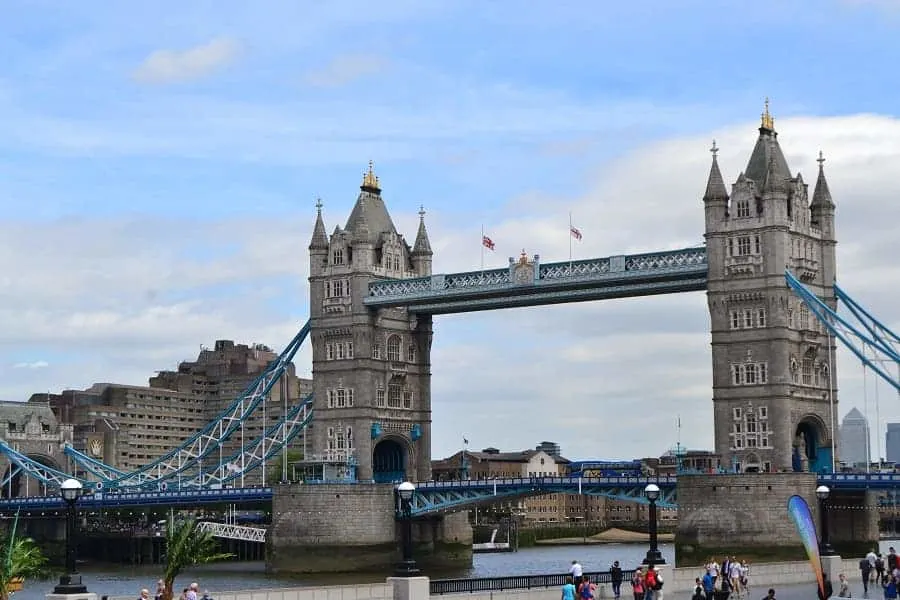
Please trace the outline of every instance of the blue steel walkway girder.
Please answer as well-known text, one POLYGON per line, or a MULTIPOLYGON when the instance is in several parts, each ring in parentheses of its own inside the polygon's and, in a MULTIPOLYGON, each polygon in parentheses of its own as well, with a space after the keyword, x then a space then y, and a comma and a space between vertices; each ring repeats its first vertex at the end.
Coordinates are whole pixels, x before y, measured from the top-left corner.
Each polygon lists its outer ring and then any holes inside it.
POLYGON ((382 280, 371 283, 363 304, 373 308, 402 306, 414 313, 442 314, 618 298, 705 290, 707 286, 707 255, 704 246, 663 252, 614 256, 578 261, 542 264, 524 261, 516 264, 513 260, 508 268, 449 274, 402 280, 382 280))
POLYGON ((657 505, 663 508, 674 508, 676 477, 672 476, 656 477, 617 477, 595 478, 544 477, 428 482, 418 484, 412 500, 412 516, 418 516, 467 510, 479 505, 553 493, 593 495, 642 503, 648 503, 643 490, 650 482, 659 485, 661 492, 657 505))
MULTIPOLYGON (((94 493, 82 496, 78 501, 78 509, 111 509, 135 507, 180 507, 189 508, 193 506, 224 503, 241 505, 270 503, 274 492, 269 486, 255 488, 230 488, 215 490, 186 490, 167 492, 94 493)), ((64 508, 65 504, 59 495, 48 496, 26 497, 0 500, 0 512, 14 512, 18 510, 55 510, 64 508)))

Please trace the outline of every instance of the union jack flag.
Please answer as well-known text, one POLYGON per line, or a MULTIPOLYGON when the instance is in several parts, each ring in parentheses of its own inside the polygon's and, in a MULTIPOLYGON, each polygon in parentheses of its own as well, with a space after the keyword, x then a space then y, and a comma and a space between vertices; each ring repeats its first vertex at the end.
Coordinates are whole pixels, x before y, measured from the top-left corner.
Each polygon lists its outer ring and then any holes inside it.
POLYGON ((495 249, 495 244, 492 240, 492 239, 487 236, 483 236, 482 243, 482 245, 490 250, 494 251, 495 249))
POLYGON ((579 241, 583 240, 582 239, 582 234, 579 229, 573 226, 570 226, 570 232, 573 238, 574 238, 579 241))

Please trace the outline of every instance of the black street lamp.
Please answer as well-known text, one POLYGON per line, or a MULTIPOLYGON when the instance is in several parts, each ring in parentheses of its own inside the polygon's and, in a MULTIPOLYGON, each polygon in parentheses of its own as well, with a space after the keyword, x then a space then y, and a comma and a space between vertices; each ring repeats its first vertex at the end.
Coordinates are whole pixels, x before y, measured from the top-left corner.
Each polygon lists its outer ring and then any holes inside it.
POLYGON ((827 502, 830 494, 830 488, 824 485, 821 485, 816 488, 816 495, 819 501, 820 521, 820 555, 825 556, 831 556, 835 554, 834 550, 831 546, 828 525, 828 506, 827 502))
POLYGON ((402 560, 395 570, 395 576, 400 577, 413 577, 419 575, 420 572, 413 557, 412 525, 412 499, 416 488, 411 482, 405 481, 398 486, 396 491, 399 498, 400 509, 402 525, 402 560))
POLYGON ((645 487, 644 492, 649 502, 649 514, 648 518, 649 540, 650 546, 644 559, 643 563, 651 567, 657 565, 665 564, 665 560, 658 548, 657 519, 657 508, 656 503, 660 495, 660 489, 655 483, 650 483, 645 487))
POLYGON ((67 479, 60 485, 60 493, 66 504, 66 572, 60 576, 59 584, 54 589, 54 594, 87 594, 87 587, 83 585, 81 577, 76 570, 76 539, 76 514, 75 505, 82 492, 82 484, 76 479, 67 479))

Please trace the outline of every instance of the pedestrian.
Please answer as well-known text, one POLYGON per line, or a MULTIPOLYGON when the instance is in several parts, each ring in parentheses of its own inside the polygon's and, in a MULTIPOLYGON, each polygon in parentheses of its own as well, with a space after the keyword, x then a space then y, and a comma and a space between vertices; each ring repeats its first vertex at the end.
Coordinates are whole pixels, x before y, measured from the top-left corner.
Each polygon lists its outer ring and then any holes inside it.
POLYGON ((576 588, 573 582, 573 578, 570 576, 566 578, 566 583, 562 586, 561 595, 561 600, 576 600, 576 588))
POLYGON ((620 598, 623 575, 622 570, 618 561, 614 561, 610 571, 611 582, 614 600, 619 600, 620 598))
POLYGON ((633 593, 633 600, 643 600, 645 595, 644 581, 640 565, 634 571, 631 582, 633 593))
POLYGON ((859 569, 864 590, 864 596, 868 596, 868 589, 874 566, 874 554, 870 553, 873 558, 870 562, 868 555, 859 561, 859 569))
POLYGON ((583 569, 581 565, 577 560, 573 560, 570 568, 569 573, 573 580, 573 584, 577 590, 580 585, 582 580, 583 574, 583 569))
POLYGON ((839 586, 838 597, 843 598, 851 598, 851 593, 849 589, 849 585, 846 579, 845 574, 841 573, 839 576, 839 586))

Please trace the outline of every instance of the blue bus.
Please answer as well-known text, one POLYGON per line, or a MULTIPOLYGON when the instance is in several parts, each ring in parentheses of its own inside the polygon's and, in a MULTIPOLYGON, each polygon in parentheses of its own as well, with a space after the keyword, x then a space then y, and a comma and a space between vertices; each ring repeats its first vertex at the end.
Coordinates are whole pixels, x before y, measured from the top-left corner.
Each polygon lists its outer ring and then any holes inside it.
POLYGON ((587 460, 583 461, 574 461, 569 464, 569 475, 572 477, 584 477, 588 478, 595 477, 639 477, 644 474, 641 461, 637 460, 625 461, 610 461, 587 460))

